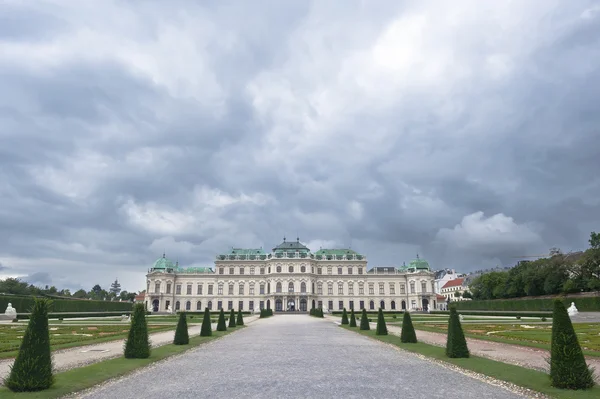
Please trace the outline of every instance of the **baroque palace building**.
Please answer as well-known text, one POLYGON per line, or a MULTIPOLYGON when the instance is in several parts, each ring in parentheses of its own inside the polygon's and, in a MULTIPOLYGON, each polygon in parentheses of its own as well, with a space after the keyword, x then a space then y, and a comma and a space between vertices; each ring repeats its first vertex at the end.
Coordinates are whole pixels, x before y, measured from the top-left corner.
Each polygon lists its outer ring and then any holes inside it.
POLYGON ((262 249, 248 249, 232 248, 230 252, 216 256, 214 268, 206 267, 183 268, 165 257, 159 258, 148 272, 145 301, 148 309, 153 312, 218 310, 240 309, 247 312, 267 308, 277 311, 306 311, 312 307, 333 311, 346 309, 389 310, 426 310, 436 308, 435 277, 426 261, 418 257, 407 265, 396 267, 374 267, 368 270, 366 257, 350 249, 321 249, 313 254, 299 239, 290 242, 285 239, 268 254, 262 249))

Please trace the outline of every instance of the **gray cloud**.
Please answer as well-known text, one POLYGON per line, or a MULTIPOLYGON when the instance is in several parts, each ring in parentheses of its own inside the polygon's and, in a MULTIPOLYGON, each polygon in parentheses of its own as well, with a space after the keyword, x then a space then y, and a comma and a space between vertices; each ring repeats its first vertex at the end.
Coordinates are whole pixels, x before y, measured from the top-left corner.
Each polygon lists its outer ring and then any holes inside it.
POLYGON ((387 3, 377 8, 363 2, 277 2, 226 4, 222 2, 136 2, 127 5, 105 2, 91 10, 78 4, 20 2, 5 6, 0 26, 0 261, 16 276, 38 276, 39 284, 90 289, 96 282, 106 287, 117 276, 127 290, 143 289, 143 273, 163 251, 184 265, 210 265, 216 254, 232 246, 275 246, 285 233, 292 240, 297 234, 316 249, 322 245, 349 245, 367 255, 372 265, 401 264, 419 253, 437 268, 454 267, 464 271, 514 262, 516 256, 542 253, 554 245, 567 250, 585 249, 589 230, 597 230, 600 216, 598 165, 600 117, 596 111, 600 81, 600 11, 592 0, 554 4, 544 1, 507 4, 466 1, 440 6, 439 2, 387 3))

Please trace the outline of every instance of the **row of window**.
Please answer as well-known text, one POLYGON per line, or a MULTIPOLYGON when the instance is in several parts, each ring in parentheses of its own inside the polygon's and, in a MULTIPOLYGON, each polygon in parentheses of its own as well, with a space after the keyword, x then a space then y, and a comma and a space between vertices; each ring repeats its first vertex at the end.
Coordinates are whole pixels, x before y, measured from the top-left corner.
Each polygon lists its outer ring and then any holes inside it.
MULTIPOLYGON (((354 268, 353 266, 347 266, 347 274, 352 275, 354 268)), ((294 273, 296 269, 292 264, 288 268, 288 273, 294 273)), ((304 266, 300 266, 300 273, 306 273, 308 267, 304 266)), ((220 274, 225 274, 226 267, 219 267, 218 272, 220 274)), ((245 275, 245 267, 239 267, 239 275, 245 275)), ((281 273, 283 269, 279 264, 276 268, 276 273, 281 273)), ((327 274, 333 274, 333 267, 329 266, 327 269, 327 274)), ((229 274, 235 274, 235 267, 229 267, 229 274)), ((248 267, 251 275, 255 274, 255 267, 248 267)), ((323 267, 317 267, 317 274, 323 274, 323 267)), ((337 267, 337 274, 343 274, 343 267, 337 267)), ((363 274, 363 267, 357 267, 357 274, 363 274)), ((265 274, 265 267, 260 267, 260 274, 265 274)), ((315 268, 313 265, 311 268, 311 273, 315 274, 315 268)), ((271 273, 271 268, 270 265, 267 269, 268 273, 271 273)))
MULTIPOLYGON (((283 304, 281 300, 275 300, 275 310, 279 311, 283 310, 283 304)), ((185 311, 192 311, 192 301, 185 301, 185 311)), ((301 300, 300 305, 300 311, 306 311, 307 303, 305 300, 301 300)), ((369 310, 375 310, 375 301, 372 300, 368 302, 369 310)), ((196 311, 202 311, 202 301, 196 301, 196 311)), ((181 310, 181 301, 175 301, 175 311, 181 310)), ((233 309, 234 301, 227 301, 227 310, 233 309)), ((390 301, 390 310, 396 310, 396 301, 390 301)), ((358 309, 362 309, 365 308, 365 301, 360 299, 358 309)), ((240 310, 244 310, 244 301, 239 301, 237 309, 240 310)), ((209 310, 213 310, 213 301, 208 301, 206 306, 209 310)), ((338 310, 342 310, 344 307, 344 301, 338 301, 338 310)), ((223 301, 217 301, 216 310, 222 309, 223 301)), ((333 310, 334 306, 334 301, 329 300, 328 303, 328 308, 333 310)), ((379 304, 379 308, 386 309, 385 301, 381 300, 379 304)), ((355 309, 354 305, 355 301, 351 300, 349 303, 349 309, 355 309)), ((259 308, 264 310, 265 301, 259 301, 259 308)), ((323 308, 323 301, 318 301, 315 305, 319 308, 323 308)), ((254 301, 249 301, 249 309, 254 310, 254 301)), ((170 307, 171 303, 167 300, 165 303, 165 311, 170 307)), ((411 303, 411 308, 416 308, 417 302, 413 299, 411 303)), ((401 300, 401 309, 406 309, 406 302, 401 300)), ((267 306, 270 306, 270 301, 267 301, 267 306)), ((158 311, 158 309, 154 309, 154 311, 158 311)))
MULTIPOLYGON (((315 283, 312 283, 312 292, 321 295, 323 294, 323 283, 319 281, 315 292, 315 283)), ((245 295, 245 283, 239 283, 237 295, 245 295)), ((396 295, 396 283, 389 283, 389 295, 396 295)), ((354 295, 354 282, 348 282, 348 295, 354 295)), ((368 283, 369 295, 375 295, 375 283, 368 283)), ((385 294, 385 283, 378 283, 378 294, 385 294)), ((282 293, 283 289, 282 282, 277 282, 275 289, 275 293, 282 293)), ((337 293, 341 295, 345 294, 343 282, 339 282, 337 293)), ((358 295, 364 295, 364 283, 358 282, 358 295)), ((334 283, 327 283, 328 295, 333 295, 334 287, 334 283)), ((197 284, 196 295, 203 295, 203 284, 197 284)), ((228 295, 235 295, 234 290, 235 284, 228 284, 228 295)), ((300 293, 307 293, 307 286, 305 282, 301 282, 300 287, 300 293)), ((296 292, 294 282, 289 282, 287 292, 296 292)), ((186 290, 186 295, 192 295, 193 285, 187 283, 186 290)), ((416 293, 416 285, 413 280, 409 285, 411 294, 416 293)), ((255 290, 254 283, 250 283, 248 295, 255 295, 255 290)), ((213 296, 214 284, 208 284, 207 294, 213 296)), ((421 292, 427 292, 427 281, 421 281, 421 292)), ((180 296, 182 292, 182 285, 177 283, 175 293, 180 296)), ((161 283, 156 281, 155 286, 155 293, 160 293, 161 283)), ((400 284, 400 294, 406 294, 406 289, 405 284, 400 284)), ((260 289, 259 294, 265 295, 265 284, 260 284, 260 289)), ((171 283, 166 283, 166 294, 171 294, 171 283)), ((223 295, 223 284, 219 284, 217 295, 223 295)), ((431 282, 431 292, 434 292, 435 283, 431 282)), ((270 294, 270 283, 267 283, 267 294, 270 294)), ((149 282, 148 284, 148 292, 149 290, 149 282)))

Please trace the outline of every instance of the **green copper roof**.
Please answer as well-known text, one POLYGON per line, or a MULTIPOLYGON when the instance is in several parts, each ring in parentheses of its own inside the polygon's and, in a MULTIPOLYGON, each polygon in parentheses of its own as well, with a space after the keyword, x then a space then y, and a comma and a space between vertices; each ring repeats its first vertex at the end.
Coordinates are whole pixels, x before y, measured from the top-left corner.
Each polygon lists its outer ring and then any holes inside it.
POLYGON ((305 253, 310 252, 310 249, 300 242, 298 237, 295 242, 291 241, 291 242, 286 241, 285 237, 284 236, 284 241, 273 249, 273 252, 280 252, 289 251, 296 252, 296 251, 305 253))
POLYGON ((174 271, 177 273, 213 273, 213 272, 212 268, 208 267, 190 267, 186 268, 178 268, 174 271))
POLYGON ((172 261, 165 257, 164 253, 163 256, 155 261, 153 267, 152 265, 152 269, 165 269, 174 268, 174 265, 172 261))
POLYGON ((232 248, 232 250, 227 254, 246 255, 252 255, 250 254, 258 255, 265 254, 264 250, 261 248, 257 249, 239 248, 232 248))
POLYGON ((417 270, 430 270, 430 266, 429 266, 428 262, 423 259, 419 258, 418 254, 416 259, 411 261, 408 267, 417 270))

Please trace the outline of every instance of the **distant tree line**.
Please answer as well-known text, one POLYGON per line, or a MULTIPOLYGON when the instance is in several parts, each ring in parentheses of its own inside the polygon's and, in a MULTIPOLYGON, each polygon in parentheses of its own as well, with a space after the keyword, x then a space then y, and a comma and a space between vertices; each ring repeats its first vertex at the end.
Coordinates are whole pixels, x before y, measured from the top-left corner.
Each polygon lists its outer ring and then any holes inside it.
POLYGON ((600 233, 591 232, 589 242, 590 248, 583 252, 575 254, 563 254, 560 250, 552 249, 549 257, 531 261, 524 261, 507 271, 496 271, 483 274, 475 278, 469 286, 473 299, 497 299, 530 296, 551 295, 600 290, 600 233))
POLYGON ((63 289, 59 290, 54 286, 47 285, 43 288, 38 287, 16 278, 7 278, 3 280, 0 279, 0 293, 8 294, 67 297, 82 299, 103 300, 112 301, 116 300, 133 301, 137 294, 134 292, 120 291, 120 285, 116 282, 111 284, 111 288, 107 291, 98 284, 94 285, 90 291, 81 289, 71 293, 69 289, 63 289))

